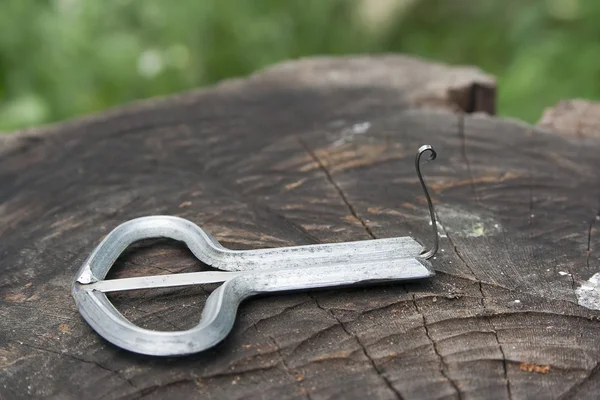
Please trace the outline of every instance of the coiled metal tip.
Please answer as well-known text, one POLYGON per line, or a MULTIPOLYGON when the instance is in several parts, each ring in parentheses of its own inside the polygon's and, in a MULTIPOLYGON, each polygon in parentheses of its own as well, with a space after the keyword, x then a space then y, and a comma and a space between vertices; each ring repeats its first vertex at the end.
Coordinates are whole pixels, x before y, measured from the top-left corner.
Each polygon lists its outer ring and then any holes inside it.
POLYGON ((418 150, 415 160, 415 168, 428 204, 430 215, 433 234, 433 245, 431 249, 422 251, 420 257, 427 259, 431 258, 437 253, 439 246, 439 239, 434 207, 425 182, 420 169, 421 159, 424 153, 428 152, 430 156, 422 162, 429 162, 434 160, 437 158, 437 154, 434 148, 430 145, 423 145, 418 150))

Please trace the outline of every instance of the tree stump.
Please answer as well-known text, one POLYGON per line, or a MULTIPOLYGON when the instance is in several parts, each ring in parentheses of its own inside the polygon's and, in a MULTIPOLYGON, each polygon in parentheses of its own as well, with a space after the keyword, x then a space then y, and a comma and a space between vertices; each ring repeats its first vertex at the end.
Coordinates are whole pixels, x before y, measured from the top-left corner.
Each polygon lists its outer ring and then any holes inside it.
POLYGON ((559 132, 564 135, 575 136, 581 138, 591 137, 600 138, 600 103, 595 103, 583 100, 567 100, 559 102, 555 107, 547 109, 538 123, 538 125, 559 132))
MULTIPOLYGON (((209 89, 141 103, 84 119, 0 138, 0 398, 112 399, 123 398, 425 399, 504 399, 595 398, 600 388, 600 292, 595 275, 600 269, 600 142, 597 135, 568 135, 493 116, 495 81, 475 68, 448 67, 400 56, 305 59, 281 64, 244 79, 228 81, 209 89), (83 260, 111 229, 130 218, 155 214, 177 215, 194 221, 229 248, 246 249, 412 235, 427 244, 430 240, 427 209, 413 167, 414 152, 424 142, 437 148, 439 160, 423 169, 434 196, 441 228, 441 250, 432 261, 438 275, 424 282, 290 294, 249 299, 241 306, 234 330, 223 343, 206 352, 183 358, 147 357, 124 351, 104 341, 82 320, 69 294, 72 281, 83 260)), ((110 297, 124 315, 140 326, 166 330, 189 328, 197 323, 204 301, 213 286, 182 289, 124 293, 110 297)), ((127 250, 110 273, 114 277, 198 271, 204 267, 177 241, 143 241, 127 250)))

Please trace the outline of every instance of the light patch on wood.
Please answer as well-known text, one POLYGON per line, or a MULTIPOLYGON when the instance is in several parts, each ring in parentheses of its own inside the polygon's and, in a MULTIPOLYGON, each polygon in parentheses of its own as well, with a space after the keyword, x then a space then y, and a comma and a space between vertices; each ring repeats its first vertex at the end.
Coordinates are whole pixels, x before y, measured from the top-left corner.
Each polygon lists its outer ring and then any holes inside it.
POLYGON ((303 178, 295 182, 285 185, 285 189, 287 190, 291 190, 300 186, 308 179, 305 178, 303 178))
POLYGON ((596 273, 585 282, 575 291, 579 305, 591 309, 596 310, 600 310, 600 273, 596 273))
MULTIPOLYGON (((308 203, 313 204, 330 204, 333 202, 329 199, 324 197, 323 198, 319 198, 315 197, 316 198, 312 198, 308 199, 308 203)), ((336 199, 337 201, 337 198, 336 199)))
POLYGON ((301 209, 299 210, 306 209, 306 205, 302 204, 289 204, 281 207, 281 209, 286 210, 296 210, 301 209))
POLYGON ((560 167, 570 171, 571 172, 577 174, 581 174, 582 168, 587 168, 581 164, 576 163, 569 160, 557 153, 553 152, 547 152, 546 154, 548 158, 550 158, 555 164, 560 166, 560 167))
POLYGON ((329 168, 330 173, 338 172, 371 165, 396 159, 401 159, 406 156, 402 146, 398 144, 361 144, 358 145, 354 144, 349 144, 334 148, 320 149, 314 152, 324 165, 329 168))
POLYGON ((0 205, 0 234, 3 234, 7 230, 18 226, 21 221, 33 215, 39 215, 40 212, 45 212, 43 202, 35 205, 29 204, 18 196, 17 196, 12 200, 0 205))
POLYGON ((531 363, 523 362, 521 362, 520 367, 521 371, 526 372, 534 372, 542 374, 547 374, 550 370, 550 365, 539 365, 531 363))
POLYGON ((288 246, 293 244, 286 240, 269 235, 262 234, 258 237, 255 233, 222 227, 215 227, 215 229, 211 229, 208 231, 213 232, 214 235, 220 242, 225 241, 255 248, 264 248, 270 245, 278 246, 288 246))
POLYGON ((343 129, 341 133, 341 137, 332 144, 333 147, 338 147, 346 143, 352 142, 356 135, 362 135, 368 132, 371 127, 371 123, 367 121, 361 123, 357 123, 347 128, 343 129))
POLYGON ((478 237, 495 235, 502 232, 502 226, 491 217, 474 213, 463 209, 457 209, 441 205, 437 209, 437 214, 439 218, 438 225, 442 234, 445 230, 463 237, 478 237), (443 226, 440 222, 443 221, 443 226))
POLYGON ((298 169, 301 172, 307 172, 313 170, 319 169, 320 167, 320 166, 317 162, 313 161, 309 163, 302 166, 298 169))
POLYGON ((271 170, 277 171, 288 172, 292 170, 308 170, 318 168, 318 164, 314 161, 311 155, 306 153, 304 150, 299 156, 288 159, 282 162, 278 163, 271 167, 271 170))
POLYGON ((178 208, 184 208, 188 207, 192 205, 192 202, 190 201, 185 201, 180 204, 179 204, 178 208))
POLYGON ((302 224, 302 227, 307 230, 327 230, 331 229, 332 225, 326 224, 302 224))
POLYGON ((289 241, 269 235, 266 235, 262 234, 258 239, 258 243, 267 242, 279 243, 283 245, 292 245, 293 243, 289 241))
POLYGON ((429 183, 429 186, 434 192, 439 193, 445 190, 460 187, 474 184, 489 183, 500 183, 511 180, 517 179, 522 177, 522 175, 514 172, 509 171, 501 175, 487 175, 478 177, 474 177, 472 180, 468 179, 456 181, 444 182, 433 182, 429 183))
POLYGON ((71 215, 66 218, 56 221, 50 225, 50 228, 54 229, 55 231, 45 236, 40 240, 46 241, 57 237, 66 232, 76 228, 80 226, 85 223, 85 219, 71 215))
POLYGON ((30 296, 24 293, 20 292, 9 292, 3 296, 3 299, 8 302, 15 303, 23 303, 25 302, 39 300, 39 295, 35 295, 30 296))
POLYGON ((263 188, 268 187, 274 186, 283 180, 285 176, 279 175, 270 175, 267 179, 263 179, 255 182, 253 185, 249 185, 245 187, 243 193, 249 193, 253 191, 259 190, 263 188))
POLYGON ((264 177, 261 175, 251 175, 249 176, 248 176, 236 179, 235 182, 237 184, 242 184, 248 182, 250 182, 263 179, 264 177))
POLYGON ((353 352, 352 350, 347 350, 349 351, 340 351, 332 353, 325 353, 313 358, 313 361, 320 361, 336 359, 347 359, 351 356, 353 352))
POLYGON ((5 348, 0 348, 0 370, 3 370, 21 361, 27 359, 32 358, 36 355, 32 354, 21 356, 17 355, 18 348, 11 344, 10 344, 5 348))
POLYGON ((59 328, 59 331, 63 334, 69 334, 71 333, 71 329, 69 325, 65 323, 61 323, 58 328, 59 328))
POLYGON ((343 220, 353 225, 362 227, 362 223, 354 216, 352 215, 349 215, 342 217, 343 220))
POLYGON ((402 217, 406 215, 396 210, 385 208, 373 207, 369 207, 367 210, 369 213, 377 215, 387 215, 398 216, 402 217))

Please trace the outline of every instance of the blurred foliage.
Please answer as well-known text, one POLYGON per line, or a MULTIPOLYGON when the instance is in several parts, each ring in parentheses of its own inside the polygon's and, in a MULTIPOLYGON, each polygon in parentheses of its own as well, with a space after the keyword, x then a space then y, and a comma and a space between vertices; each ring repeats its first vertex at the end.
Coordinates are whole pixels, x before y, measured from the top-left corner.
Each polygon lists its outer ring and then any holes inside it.
POLYGON ((316 54, 331 54, 401 52, 414 54, 449 63, 477 65, 499 78, 499 113, 535 122, 544 108, 563 98, 600 99, 600 0, 218 0, 182 0, 171 2, 160 0, 2 0, 0 4, 0 130, 9 130, 58 120, 103 109, 137 99, 176 92, 212 83, 224 78, 243 75, 283 59, 316 54))

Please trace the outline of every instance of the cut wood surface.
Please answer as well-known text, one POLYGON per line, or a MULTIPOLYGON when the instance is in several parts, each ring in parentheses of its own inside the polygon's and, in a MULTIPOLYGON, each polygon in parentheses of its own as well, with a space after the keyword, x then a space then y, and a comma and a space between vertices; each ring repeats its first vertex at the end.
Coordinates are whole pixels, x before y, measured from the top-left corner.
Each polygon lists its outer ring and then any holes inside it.
MULTIPOLYGON (((283 63, 245 79, 229 81, 205 90, 142 103, 81 120, 6 136, 0 143, 0 399, 51 398, 62 399, 169 398, 226 399, 244 398, 293 399, 505 399, 596 398, 600 388, 600 296, 593 275, 600 271, 600 140, 563 134, 548 128, 493 117, 495 80, 474 68, 448 67, 399 56, 378 57, 316 58, 283 63), (179 215, 198 224, 229 248, 248 249, 411 235, 426 244, 431 241, 427 210, 413 167, 414 152, 424 142, 438 149, 438 161, 423 168, 432 190, 441 227, 441 250, 432 261, 438 275, 424 282, 251 298, 240 307, 236 324, 229 338, 210 351, 183 358, 158 358, 131 354, 104 341, 81 318, 70 296, 71 281, 84 259, 111 229, 130 218, 155 214, 179 215)), ((196 324, 212 286, 177 290, 142 291, 110 297, 123 314, 140 326, 165 330, 188 328, 196 324)), ((113 268, 112 277, 198 271, 204 267, 179 243, 161 240, 143 242, 128 249, 113 268)))
POLYGON ((568 100, 560 101, 556 106, 546 109, 537 125, 554 130, 562 134, 575 136, 581 138, 600 138, 600 103, 593 102, 579 99, 574 100, 568 100))

